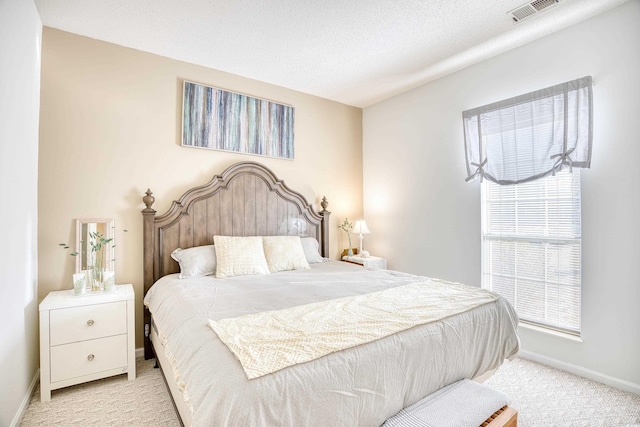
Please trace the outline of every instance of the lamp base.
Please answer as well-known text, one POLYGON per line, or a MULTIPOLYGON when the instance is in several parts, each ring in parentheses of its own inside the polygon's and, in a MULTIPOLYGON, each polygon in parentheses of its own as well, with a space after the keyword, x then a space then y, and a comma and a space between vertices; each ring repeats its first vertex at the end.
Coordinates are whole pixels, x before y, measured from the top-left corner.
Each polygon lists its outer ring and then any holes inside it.
POLYGON ((362 250, 359 255, 360 257, 364 258, 368 258, 370 255, 368 251, 364 250, 362 250))

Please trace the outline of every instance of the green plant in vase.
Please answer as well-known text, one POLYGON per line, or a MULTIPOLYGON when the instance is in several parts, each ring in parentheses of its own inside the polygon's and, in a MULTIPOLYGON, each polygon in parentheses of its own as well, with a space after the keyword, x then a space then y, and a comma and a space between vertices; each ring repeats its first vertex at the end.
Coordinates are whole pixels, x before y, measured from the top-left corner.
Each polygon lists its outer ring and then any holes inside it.
POLYGON ((348 256, 353 256, 353 252, 350 235, 351 237, 351 232, 353 229, 353 223, 349 222, 347 217, 341 225, 339 225, 339 228, 346 232, 348 239, 348 256))
MULTIPOLYGON (((90 252, 91 262, 86 262, 92 272, 93 279, 92 290, 99 290, 102 288, 104 280, 104 250, 113 240, 113 238, 107 238, 99 232, 89 232, 89 238, 90 252)), ((111 246, 115 248, 115 245, 111 246)))
MULTIPOLYGON (((105 273, 105 250, 108 248, 115 248, 112 237, 107 237, 100 232, 88 232, 88 241, 87 250, 83 252, 81 256, 76 250, 68 254, 73 257, 82 256, 81 265, 86 268, 87 279, 93 291, 103 290, 101 289, 109 280, 109 287, 113 287, 113 272, 105 273)), ((65 249, 69 249, 69 246, 65 243, 58 244, 65 249)), ((79 244, 84 245, 84 240, 81 240, 79 244)), ((122 231, 127 232, 127 230, 122 231)))

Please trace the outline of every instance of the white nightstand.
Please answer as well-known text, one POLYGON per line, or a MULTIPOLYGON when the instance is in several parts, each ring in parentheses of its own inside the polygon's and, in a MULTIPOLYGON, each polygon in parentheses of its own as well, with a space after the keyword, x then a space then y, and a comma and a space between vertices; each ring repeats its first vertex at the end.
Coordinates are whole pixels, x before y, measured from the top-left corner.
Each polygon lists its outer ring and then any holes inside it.
POLYGON ((75 297, 72 290, 50 292, 39 305, 40 317, 40 375, 41 401, 50 401, 52 390, 127 372, 129 381, 135 379, 134 291, 131 284, 117 285, 115 292, 105 293, 92 293, 75 297))
POLYGON ((345 256, 341 259, 344 261, 361 265, 367 268, 376 269, 386 269, 386 259, 384 258, 372 256, 367 257, 353 256, 345 256))

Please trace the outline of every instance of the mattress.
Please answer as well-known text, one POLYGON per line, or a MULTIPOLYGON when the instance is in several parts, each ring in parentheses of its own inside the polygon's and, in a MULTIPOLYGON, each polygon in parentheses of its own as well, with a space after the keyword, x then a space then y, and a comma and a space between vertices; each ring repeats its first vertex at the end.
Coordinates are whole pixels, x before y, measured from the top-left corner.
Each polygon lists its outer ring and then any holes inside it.
POLYGON ((283 272, 262 276, 247 276, 219 279, 210 276, 193 279, 178 279, 177 275, 164 276, 150 289, 145 298, 163 348, 154 349, 165 353, 170 362, 173 375, 191 412, 194 426, 214 425, 355 426, 379 426, 389 417, 434 391, 463 378, 473 378, 499 366, 503 360, 516 354, 519 346, 516 330, 518 320, 513 308, 502 298, 433 323, 417 326, 378 340, 334 353, 257 378, 248 380, 239 362, 208 325, 208 319, 216 320, 375 292, 421 281, 426 278, 387 270, 372 271, 349 263, 330 261, 311 265, 312 269, 283 272))

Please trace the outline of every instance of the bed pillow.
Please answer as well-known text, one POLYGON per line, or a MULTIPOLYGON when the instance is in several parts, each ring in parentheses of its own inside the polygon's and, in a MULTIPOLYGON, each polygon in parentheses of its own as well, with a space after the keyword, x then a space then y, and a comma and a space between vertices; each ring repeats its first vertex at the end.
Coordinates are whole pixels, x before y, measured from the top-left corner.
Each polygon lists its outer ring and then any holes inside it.
POLYGON ((315 238, 311 237, 301 237, 301 242, 306 259, 309 264, 314 263, 326 262, 327 260, 320 255, 319 250, 319 243, 315 238))
POLYGON ((263 236, 263 242, 264 252, 269 270, 272 273, 289 270, 304 269, 309 269, 310 267, 304 252, 300 237, 296 236, 263 236))
POLYGON ((171 253, 172 258, 180 264, 180 273, 179 278, 182 279, 200 277, 214 274, 216 269, 216 254, 214 245, 209 245, 205 246, 201 246, 184 249, 178 248, 171 253))
POLYGON ((266 261, 261 237, 242 237, 220 236, 214 236, 214 243, 217 260, 216 277, 220 278, 244 275, 269 274, 270 272, 266 261))

